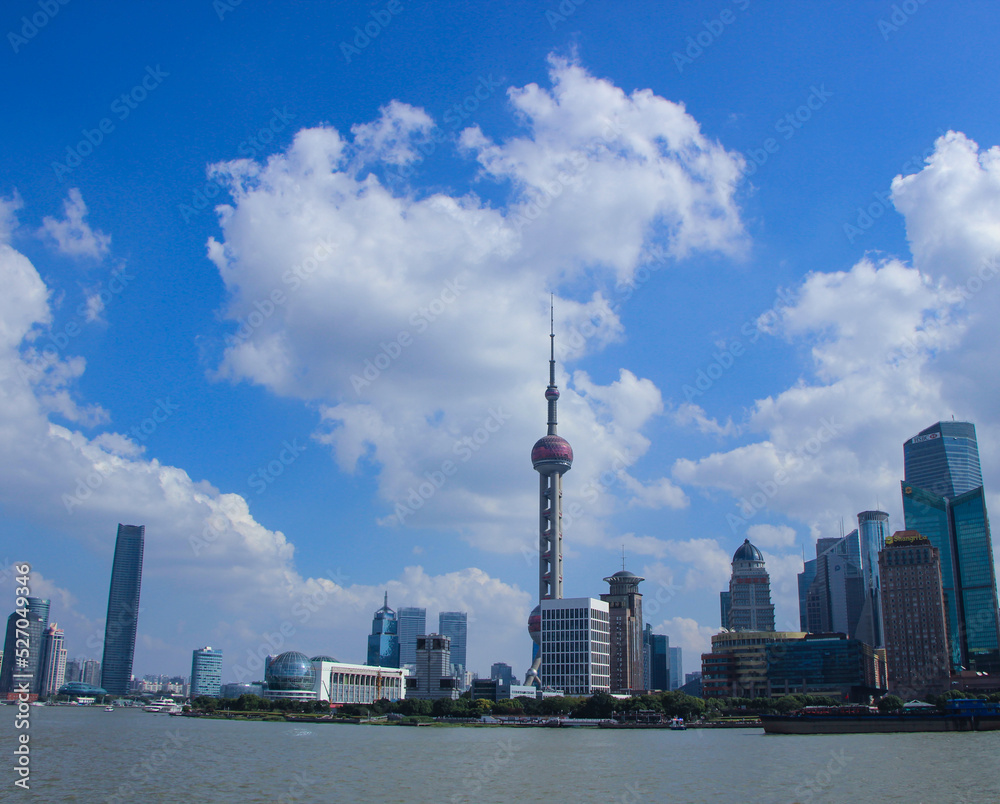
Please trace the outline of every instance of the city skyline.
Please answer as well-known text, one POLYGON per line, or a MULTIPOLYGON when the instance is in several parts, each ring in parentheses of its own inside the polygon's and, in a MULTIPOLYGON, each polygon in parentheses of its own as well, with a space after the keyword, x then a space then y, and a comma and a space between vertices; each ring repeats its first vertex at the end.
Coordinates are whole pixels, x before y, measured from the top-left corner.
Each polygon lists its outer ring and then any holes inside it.
POLYGON ((483 8, 450 1, 386 12, 343 4, 237 5, 222 15, 212 5, 181 0, 167 9, 142 3, 111 15, 71 3, 24 41, 7 41, 4 101, 24 117, 1 133, 9 157, 0 170, 0 537, 32 554, 2 556, 0 593, 14 600, 13 562, 32 563, 32 595, 50 600, 69 656, 101 660, 115 522, 144 522, 148 534, 133 671, 186 674, 195 646, 220 646, 229 669, 253 676, 263 653, 294 649, 362 664, 371 618, 384 599, 433 612, 468 612, 467 665, 482 676, 496 659, 526 672, 539 559, 538 480, 527 455, 540 435, 549 321, 554 325, 560 432, 577 454, 563 481, 563 597, 598 596, 623 546, 642 582, 644 618, 689 660, 709 650, 734 551, 748 538, 766 560, 778 631, 798 628, 798 575, 819 538, 839 538, 858 511, 886 511, 889 533, 904 528, 900 445, 934 421, 976 422, 986 510, 1000 506, 1000 411, 996 410, 1000 275, 1000 111, 983 100, 982 77, 997 74, 996 24, 979 3, 921 4, 900 26, 889 3, 851 6, 842 15, 808 3, 578 4, 570 15, 522 2, 483 8))

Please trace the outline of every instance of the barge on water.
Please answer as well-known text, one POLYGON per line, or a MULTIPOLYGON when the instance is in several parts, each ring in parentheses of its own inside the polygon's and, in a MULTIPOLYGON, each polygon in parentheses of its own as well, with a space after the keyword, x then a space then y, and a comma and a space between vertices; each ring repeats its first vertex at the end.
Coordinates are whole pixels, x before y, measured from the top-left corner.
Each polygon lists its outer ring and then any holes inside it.
POLYGON ((861 706, 821 707, 808 707, 786 715, 762 715, 761 719, 765 734, 845 734, 868 733, 988 731, 1000 730, 1000 704, 977 700, 955 699, 947 703, 945 711, 884 713, 873 707, 861 706))

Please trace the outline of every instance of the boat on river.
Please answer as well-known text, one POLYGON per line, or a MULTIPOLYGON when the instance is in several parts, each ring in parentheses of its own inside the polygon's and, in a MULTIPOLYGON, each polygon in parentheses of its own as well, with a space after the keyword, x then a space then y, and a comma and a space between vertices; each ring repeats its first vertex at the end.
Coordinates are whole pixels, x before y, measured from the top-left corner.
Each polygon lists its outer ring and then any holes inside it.
POLYGON ((944 711, 920 712, 904 711, 887 713, 868 706, 809 707, 784 715, 760 715, 765 734, 832 734, 985 731, 1000 730, 1000 704, 977 700, 956 699, 948 702, 944 711))
POLYGON ((173 699, 168 697, 162 697, 141 708, 146 712, 164 712, 168 713, 181 712, 183 707, 173 699))

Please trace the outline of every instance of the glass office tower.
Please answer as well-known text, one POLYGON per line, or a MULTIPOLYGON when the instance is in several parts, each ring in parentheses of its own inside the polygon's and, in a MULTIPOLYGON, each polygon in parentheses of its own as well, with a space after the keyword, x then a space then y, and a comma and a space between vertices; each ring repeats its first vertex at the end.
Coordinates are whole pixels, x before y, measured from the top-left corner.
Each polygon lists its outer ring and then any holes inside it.
POLYGON ((400 654, 400 667, 410 665, 415 667, 416 661, 416 641, 418 636, 426 634, 426 608, 414 607, 401 607, 398 611, 398 634, 400 654))
POLYGON ((27 617, 23 617, 16 611, 8 618, 2 663, 0 667, 0 694, 6 695, 14 692, 17 688, 14 677, 16 673, 18 683, 29 682, 29 693, 37 694, 42 691, 42 682, 44 655, 44 645, 43 638, 48 626, 49 599, 27 597, 27 617), (23 666, 17 666, 18 630, 26 631, 29 647, 27 659, 23 666), (27 620, 27 626, 18 629, 18 623, 27 620))
POLYGON ((101 686, 111 695, 128 695, 131 680, 138 615, 144 544, 144 526, 136 526, 119 524, 114 555, 105 628, 104 649, 102 663, 101 686))
POLYGON ((207 646, 193 651, 191 676, 190 697, 206 696, 218 698, 220 694, 222 669, 222 650, 207 646))
POLYGON ((367 665, 396 668, 400 668, 400 649, 398 635, 398 623, 395 611, 388 607, 386 591, 383 606, 375 614, 373 618, 372 631, 368 638, 367 665))
POLYGON ((859 638, 877 648, 883 647, 884 643, 881 604, 881 588, 878 559, 879 552, 884 548, 886 540, 889 536, 889 516, 885 511, 862 511, 858 515, 862 564, 865 592, 864 630, 870 627, 871 640, 865 639, 866 633, 859 634, 859 638))
POLYGON ((454 675, 459 676, 464 673, 467 667, 467 612, 453 611, 451 612, 440 612, 439 617, 439 634, 450 636, 450 644, 451 648, 450 657, 454 675))
POLYGON ((1000 673, 1000 624, 998 620, 995 570, 974 425, 967 422, 938 422, 904 443, 905 478, 902 484, 904 517, 907 530, 914 530, 925 536, 940 553, 942 581, 953 672, 963 669, 1000 673))

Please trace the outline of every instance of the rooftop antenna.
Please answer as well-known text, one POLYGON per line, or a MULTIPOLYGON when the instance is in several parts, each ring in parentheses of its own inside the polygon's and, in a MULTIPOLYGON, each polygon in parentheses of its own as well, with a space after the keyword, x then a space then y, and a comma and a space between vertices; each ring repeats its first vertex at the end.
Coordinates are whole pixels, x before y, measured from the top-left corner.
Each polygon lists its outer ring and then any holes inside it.
POLYGON ((624 572, 625 568, 625 547, 623 543, 622 548, 622 569, 624 572))

